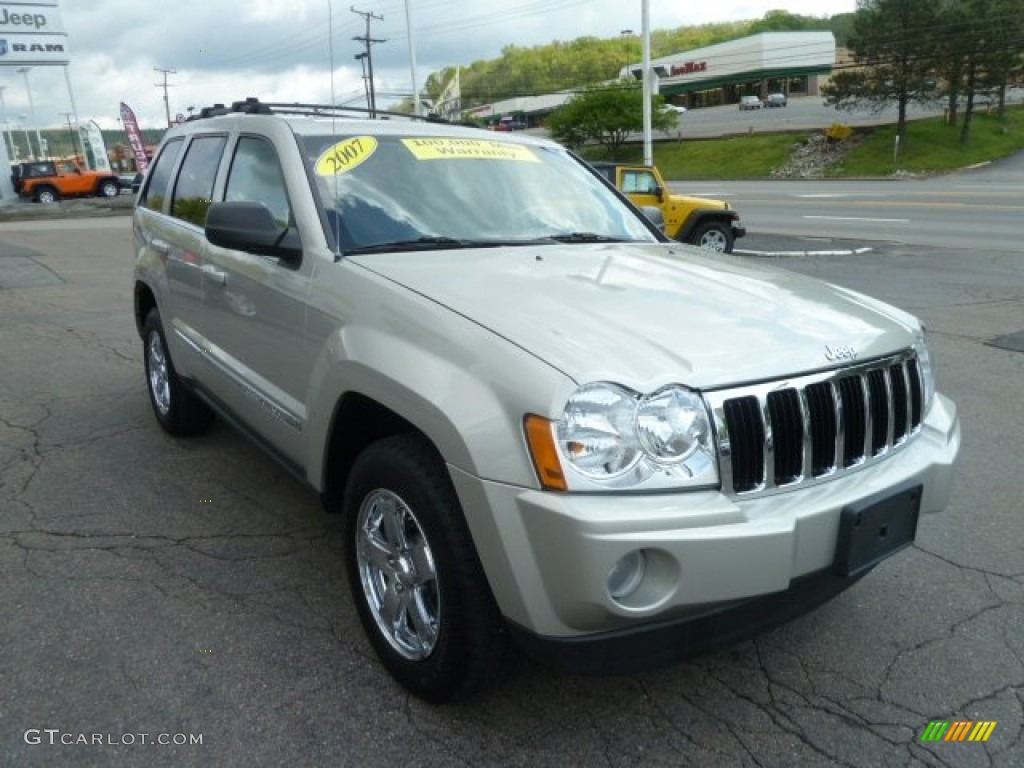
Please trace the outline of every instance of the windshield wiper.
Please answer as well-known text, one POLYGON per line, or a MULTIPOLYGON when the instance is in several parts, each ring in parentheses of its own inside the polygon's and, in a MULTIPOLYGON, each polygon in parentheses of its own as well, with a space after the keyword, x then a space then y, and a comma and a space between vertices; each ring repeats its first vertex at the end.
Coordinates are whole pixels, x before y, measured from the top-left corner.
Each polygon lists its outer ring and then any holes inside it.
POLYGON ((420 238, 380 243, 356 247, 345 250, 346 254, 356 254, 386 252, 396 252, 441 249, 477 248, 496 247, 507 244, 505 242, 489 240, 475 240, 449 237, 445 236, 425 236, 420 238))
POLYGON ((604 243, 629 242, 625 239, 589 232, 574 232, 572 233, 558 234, 548 236, 548 239, 563 243, 604 243))

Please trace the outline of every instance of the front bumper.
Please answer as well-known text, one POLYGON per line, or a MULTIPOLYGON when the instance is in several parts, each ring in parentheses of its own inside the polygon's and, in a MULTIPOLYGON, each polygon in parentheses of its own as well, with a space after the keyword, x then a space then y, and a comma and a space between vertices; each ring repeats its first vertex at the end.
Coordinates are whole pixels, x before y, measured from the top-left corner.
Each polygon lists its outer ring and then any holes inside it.
POLYGON ((954 462, 960 447, 960 426, 954 403, 937 395, 919 434, 910 445, 887 460, 827 483, 754 499, 734 499, 715 490, 665 494, 558 494, 488 482, 452 468, 452 475, 492 590, 502 612, 520 637, 530 637, 534 646, 576 647, 618 636, 663 632, 666 625, 690 622, 772 593, 781 593, 796 614, 817 604, 798 590, 788 599, 785 592, 802 579, 832 567, 842 509, 900 486, 921 484, 920 513, 940 512, 948 503, 954 462), (619 559, 638 548, 646 551, 647 566, 641 587, 626 599, 612 599, 607 578, 619 559))

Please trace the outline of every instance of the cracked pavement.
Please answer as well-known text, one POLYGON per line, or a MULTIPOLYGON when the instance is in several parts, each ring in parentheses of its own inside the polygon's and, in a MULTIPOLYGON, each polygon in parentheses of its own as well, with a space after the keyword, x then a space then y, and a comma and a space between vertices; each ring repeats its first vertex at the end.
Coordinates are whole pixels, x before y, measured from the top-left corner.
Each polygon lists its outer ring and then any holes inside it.
POLYGON ((985 345, 987 339, 1024 330, 1024 254, 964 254, 885 245, 867 255, 777 260, 780 266, 813 274, 883 298, 923 316, 930 328, 941 390, 958 401, 966 435, 949 510, 921 520, 916 546, 888 560, 847 592, 810 614, 748 642, 665 669, 620 679, 566 676, 520 659, 504 685, 469 703, 436 709, 406 695, 375 662, 348 596, 340 555, 340 522, 321 511, 317 498, 224 424, 199 438, 177 441, 161 433, 150 413, 132 314, 130 223, 125 217, 56 228, 37 222, 0 227, 0 276, 7 258, 16 258, 20 275, 28 260, 60 278, 0 289, 0 734, 0 764, 15 766, 213 765, 470 766, 1016 766, 1024 763, 1024 528, 1021 524, 1024 354, 985 345), (201 746, 27 744, 27 729, 58 729, 63 734, 203 734, 201 746), (921 733, 935 719, 997 720, 989 742, 921 744, 921 733))

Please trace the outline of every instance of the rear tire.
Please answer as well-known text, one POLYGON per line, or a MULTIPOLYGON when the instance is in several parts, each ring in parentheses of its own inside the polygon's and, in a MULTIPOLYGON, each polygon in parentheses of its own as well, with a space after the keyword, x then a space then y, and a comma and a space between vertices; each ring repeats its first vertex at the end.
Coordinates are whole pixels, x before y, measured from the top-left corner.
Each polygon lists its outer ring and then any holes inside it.
POLYGON ((703 249, 724 253, 731 253, 734 245, 734 238, 731 226, 725 222, 717 221, 710 221, 698 226, 688 242, 703 249))
POLYGON ((346 566, 351 592, 367 637, 384 666, 398 682, 415 695, 437 704, 466 697, 495 682, 503 670, 508 643, 504 624, 492 596, 445 465, 432 446, 422 436, 406 434, 385 438, 368 445, 354 462, 344 495, 346 566))
POLYGON ((153 308, 147 316, 143 328, 144 356, 147 390, 154 414, 161 427, 170 434, 176 436, 187 436, 205 431, 212 422, 214 414, 205 403, 185 388, 175 370, 169 354, 158 309, 153 308))
POLYGON ((109 179, 104 179, 98 186, 98 196, 110 198, 117 197, 120 193, 120 185, 115 180, 109 179))
POLYGON ((45 186, 37 189, 35 196, 35 200, 40 203, 49 204, 59 201, 60 195, 54 187, 45 186))

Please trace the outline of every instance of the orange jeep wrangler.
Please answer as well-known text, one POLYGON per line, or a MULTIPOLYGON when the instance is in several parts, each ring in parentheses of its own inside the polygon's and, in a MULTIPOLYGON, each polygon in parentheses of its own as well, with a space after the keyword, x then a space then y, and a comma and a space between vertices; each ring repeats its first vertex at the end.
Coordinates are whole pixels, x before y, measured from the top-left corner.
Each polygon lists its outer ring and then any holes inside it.
POLYGON ((120 185, 117 176, 109 172, 88 170, 80 167, 74 161, 63 160, 61 161, 43 161, 23 163, 15 167, 12 179, 15 191, 22 197, 27 197, 42 203, 53 203, 63 197, 94 195, 106 197, 116 197, 120 192, 120 185))

